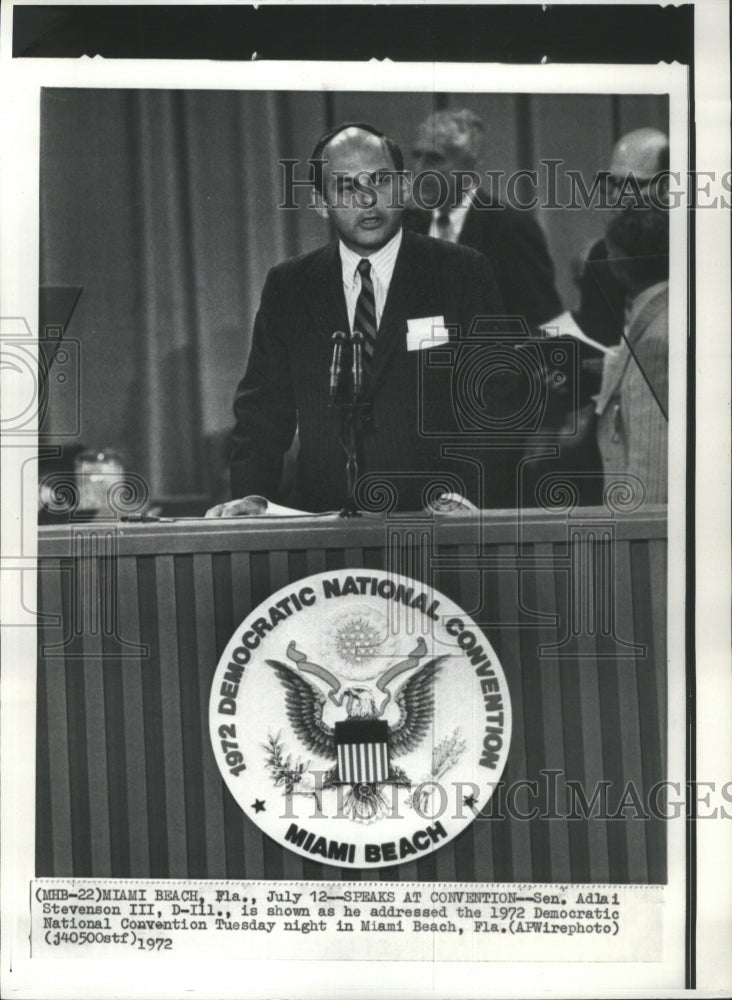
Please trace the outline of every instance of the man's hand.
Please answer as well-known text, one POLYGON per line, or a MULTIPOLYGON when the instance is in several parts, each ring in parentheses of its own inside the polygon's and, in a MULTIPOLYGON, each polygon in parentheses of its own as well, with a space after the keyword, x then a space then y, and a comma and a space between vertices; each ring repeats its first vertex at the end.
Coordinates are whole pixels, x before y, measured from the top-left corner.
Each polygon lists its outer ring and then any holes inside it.
POLYGON ((258 516, 268 513, 268 501, 263 497, 255 495, 233 500, 213 507, 206 512, 205 518, 227 518, 253 516, 258 516))
POLYGON ((435 501, 431 503, 428 509, 433 513, 447 514, 458 513, 469 513, 479 511, 478 507, 461 494, 453 492, 443 492, 435 501))

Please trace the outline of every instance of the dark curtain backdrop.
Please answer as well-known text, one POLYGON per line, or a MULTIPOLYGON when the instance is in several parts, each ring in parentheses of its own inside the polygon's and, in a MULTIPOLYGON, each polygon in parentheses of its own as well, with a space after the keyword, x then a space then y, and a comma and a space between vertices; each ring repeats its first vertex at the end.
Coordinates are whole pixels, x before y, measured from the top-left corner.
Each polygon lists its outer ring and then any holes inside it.
MULTIPOLYGON (((152 497, 198 496, 205 502, 225 496, 225 456, 234 388, 245 367, 254 315, 267 271, 276 261, 316 247, 330 235, 309 205, 309 193, 298 188, 298 209, 282 211, 282 158, 307 159, 315 139, 327 126, 345 119, 369 120, 394 136, 408 153, 416 124, 435 107, 470 107, 489 125, 485 169, 536 169, 541 158, 561 158, 588 178, 607 166, 611 145, 621 133, 645 125, 667 128, 667 99, 653 96, 534 95, 382 93, 159 91, 48 89, 42 95, 40 184, 41 200, 40 268, 42 285, 82 285, 84 290, 66 335, 80 341, 81 435, 66 444, 120 450, 127 469, 147 479, 152 497)), ((575 263, 604 228, 601 212, 544 210, 537 213, 548 237, 564 304, 575 305, 575 263)), ((51 392, 46 430, 69 425, 70 396, 51 392)))

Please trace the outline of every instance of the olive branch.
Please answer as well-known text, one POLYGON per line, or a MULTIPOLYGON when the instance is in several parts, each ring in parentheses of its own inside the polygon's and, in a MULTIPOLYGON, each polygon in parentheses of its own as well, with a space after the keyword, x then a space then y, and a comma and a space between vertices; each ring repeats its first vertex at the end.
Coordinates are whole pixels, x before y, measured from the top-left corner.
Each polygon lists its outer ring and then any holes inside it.
POLYGON ((425 788, 424 785, 438 780, 459 761, 466 748, 466 741, 462 739, 460 727, 456 727, 450 735, 443 738, 432 750, 431 769, 430 774, 425 776, 412 793, 407 801, 417 811, 424 813, 434 792, 434 787, 425 788))
POLYGON ((304 762, 299 756, 295 759, 291 753, 285 754, 285 747, 278 732, 275 736, 268 732, 267 742, 262 744, 265 755, 265 766, 272 775, 275 787, 284 787, 284 795, 292 795, 295 788, 302 780, 304 774, 310 766, 310 761, 304 762))

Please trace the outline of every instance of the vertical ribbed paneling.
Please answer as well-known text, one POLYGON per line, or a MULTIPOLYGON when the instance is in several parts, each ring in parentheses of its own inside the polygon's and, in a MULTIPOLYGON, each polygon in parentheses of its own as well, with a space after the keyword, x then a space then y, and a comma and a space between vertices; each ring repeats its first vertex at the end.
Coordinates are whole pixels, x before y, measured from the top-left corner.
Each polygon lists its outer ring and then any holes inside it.
MULTIPOLYGON (((437 879, 464 881, 474 878, 476 859, 476 848, 475 844, 476 824, 471 822, 450 845, 449 863, 440 866, 439 851, 437 857, 437 879)), ((452 597, 466 613, 479 619, 482 608, 481 578, 479 572, 472 568, 441 575, 437 588, 452 597)), ((449 814, 468 815, 470 807, 463 802, 465 792, 461 796, 453 783, 448 781, 447 786, 449 814)), ((441 551, 441 555, 451 551, 458 560, 473 560, 478 554, 477 537, 474 544, 456 546, 449 550, 445 546, 441 551)))
MULTIPOLYGON (((252 576, 250 560, 250 554, 246 552, 232 552, 230 558, 229 594, 225 604, 231 605, 230 612, 233 627, 237 627, 249 614, 253 609, 256 603, 252 597, 252 576)), ((220 655, 229 637, 225 631, 217 630, 217 651, 220 655)), ((214 566, 219 568, 220 573, 226 561, 229 557, 218 554, 213 557, 214 566)), ((217 591, 217 612, 219 608, 218 602, 225 599, 225 595, 221 591, 221 584, 217 591)), ((217 624, 222 616, 217 613, 217 624)), ((223 584, 223 576, 219 580, 223 584)))
MULTIPOLYGON (((630 542, 632 585, 633 589, 634 635, 646 645, 646 654, 638 666, 638 691, 639 711, 643 720, 642 741, 642 756, 643 788, 647 790, 664 775, 664 765, 661 753, 662 742, 661 733, 664 724, 665 712, 661 716, 659 707, 658 656, 653 625, 653 613, 652 606, 654 599, 665 601, 665 589, 660 595, 653 592, 651 588, 652 580, 649 562, 649 549, 647 541, 630 542)), ((666 877, 665 838, 665 820, 651 816, 647 822, 647 851, 649 880, 653 882, 664 881, 666 877)))
POLYGON ((212 557, 208 554, 194 554, 193 559, 194 606, 196 639, 196 651, 200 706, 199 721, 202 738, 201 760, 203 789, 203 821, 205 825, 206 863, 208 876, 212 878, 224 878, 226 874, 226 854, 223 799, 224 788, 218 767, 211 751, 208 719, 211 682, 218 660, 216 641, 212 557))
POLYGON ((80 627, 81 637, 87 759, 87 773, 90 825, 89 829, 92 872, 104 876, 111 875, 111 859, 105 701, 102 662, 103 591, 105 586, 105 574, 111 570, 103 553, 104 542, 95 532, 75 538, 75 565, 77 585, 72 592, 76 620, 80 627))
MULTIPOLYGON (((48 697, 46 664, 43 656, 37 655, 36 701, 36 770, 35 793, 35 814, 37 819, 34 862, 36 871, 48 871, 53 869, 53 840, 52 817, 53 813, 50 794, 51 783, 50 779, 48 697)), ((37 638, 38 654, 43 640, 44 627, 39 619, 37 638)), ((38 609, 43 608, 39 592, 38 609)))
POLYGON ((364 869, 361 871, 360 878, 366 881, 376 881, 380 880, 380 873, 379 869, 364 869))
POLYGON ((143 703, 144 734, 148 803, 147 824, 150 864, 150 876, 154 878, 165 877, 169 874, 164 743, 162 736, 163 715, 162 704, 159 630, 158 626, 159 612, 157 597, 157 558, 147 556, 138 559, 138 612, 141 625, 140 638, 148 647, 149 652, 141 671, 143 703))
POLYGON ((364 567, 364 556, 362 548, 346 548, 344 551, 344 567, 348 568, 359 569, 364 567))
POLYGON ((158 648, 160 668, 161 702, 161 731, 159 735, 163 748, 168 858, 168 874, 172 877, 184 877, 187 873, 187 836, 185 806, 185 785, 183 765, 183 731, 181 713, 181 684, 178 657, 178 619, 174 556, 167 555, 156 558, 156 598, 158 610, 158 648))
MULTIPOLYGON (((66 706, 68 725, 67 735, 70 784, 72 860, 73 874, 82 877, 94 874, 92 863, 90 821, 89 775, 88 767, 86 713, 82 644, 76 629, 84 624, 76 618, 77 603, 75 597, 76 582, 73 571, 74 560, 64 560, 64 570, 61 575, 61 584, 64 627, 64 637, 68 639, 63 648, 66 661, 66 706)), ((60 652, 57 646, 53 654, 60 652)))
MULTIPOLYGON (((61 636, 68 620, 64 615, 62 600, 62 570, 60 560, 48 560, 40 564, 39 575, 41 600, 40 611, 49 617, 46 625, 41 627, 40 670, 46 683, 39 686, 38 697, 45 695, 45 715, 48 727, 46 739, 38 749, 39 754, 37 783, 42 782, 44 774, 48 775, 47 797, 38 802, 39 807, 50 806, 50 815, 37 812, 36 829, 43 832, 44 842, 51 838, 50 866, 37 869, 42 874, 68 876, 73 874, 71 789, 68 735, 69 729, 66 683, 66 665, 57 645, 54 656, 45 656, 44 644, 60 643, 61 636), (58 618, 58 625, 53 624, 50 615, 58 618), (44 751, 48 754, 47 761, 41 761, 44 751)), ((70 571, 66 570, 63 575, 68 577, 70 571)), ((39 709, 39 727, 42 713, 39 709)))
MULTIPOLYGON (((129 850, 129 874, 138 873, 142 878, 150 875, 150 855, 148 821, 149 811, 145 741, 143 674, 149 667, 150 651, 148 646, 147 655, 141 650, 139 656, 127 656, 121 663, 125 761, 126 769, 125 784, 127 815, 123 822, 127 825, 129 850)), ((119 625, 121 635, 132 642, 142 643, 139 615, 138 594, 138 563, 134 557, 123 557, 118 560, 119 625)))
MULTIPOLYGON (((494 877, 494 864, 493 825, 484 815, 479 814, 469 828, 471 833, 471 854, 473 877, 479 881, 492 881, 494 877)), ((482 572, 477 579, 476 586, 480 596, 480 606, 476 609, 474 617, 479 622, 484 615, 491 617, 489 607, 488 586, 489 574, 482 572)), ((463 857, 467 860, 468 852, 458 854, 458 879, 463 880, 468 879, 463 863, 463 857)), ((481 551, 490 559, 496 554, 492 547, 483 546, 481 551)), ((487 633, 493 645, 494 637, 488 629, 487 633)), ((472 547, 470 551, 476 552, 476 548, 472 547)), ((500 657, 499 649, 495 653, 500 657)))
MULTIPOLYGON (((434 862, 432 869, 435 879, 439 881, 455 881, 457 877, 457 868, 456 859, 458 847, 458 839, 454 838, 441 850, 429 856, 434 862)), ((454 796, 450 795, 451 790, 448 785, 446 789, 448 795, 447 808, 450 814, 454 808, 454 796)))
MULTIPOLYGON (((637 673, 640 663, 634 656, 620 657, 612 666, 617 674, 617 689, 616 700, 618 735, 623 781, 631 783, 638 789, 643 788, 641 735, 642 727, 637 688, 637 673)), ((611 875, 619 881, 646 882, 648 875, 646 848, 646 825, 640 818, 632 818, 626 823, 612 824, 622 829, 625 840, 625 872, 619 871, 618 860, 622 855, 618 852, 611 856, 611 875)), ((628 541, 618 541, 614 548, 614 578, 616 590, 616 630, 619 637, 634 636, 633 617, 634 590, 626 582, 631 580, 630 545, 628 541)), ((617 789, 615 799, 620 794, 617 789)), ((618 847, 612 841, 611 846, 618 847)))
MULTIPOLYGON (((582 737, 582 721, 578 661, 571 655, 575 653, 573 640, 569 637, 564 648, 565 658, 559 660, 562 730, 564 747, 565 775, 567 782, 576 782, 584 788, 584 761, 582 737)), ((571 816, 567 824, 571 882, 587 881, 589 869, 589 855, 586 826, 582 819, 571 816)), ((557 566, 555 573, 557 585, 557 606, 560 638, 569 628, 571 577, 568 569, 557 566)), ((572 805, 568 801, 567 809, 572 805)))
MULTIPOLYGON (((104 694, 103 730, 106 741, 108 810, 109 871, 113 877, 126 877, 130 871, 130 831, 128 823, 130 812, 128 801, 127 768, 128 745, 123 683, 125 662, 121 655, 119 624, 114 616, 107 611, 103 617, 102 644, 103 665, 100 673, 103 678, 104 694)), ((113 564, 106 568, 105 573, 114 573, 116 582, 117 566, 113 564)), ((134 753, 134 744, 128 750, 134 753)))
MULTIPOLYGON (((286 553, 287 565, 285 584, 297 581, 320 571, 324 566, 324 558, 320 561, 311 557, 317 554, 323 556, 322 550, 318 553, 314 550, 305 550, 299 549, 286 553)), ((306 880, 315 880, 323 878, 335 879, 339 877, 338 869, 323 865, 319 861, 302 858, 302 878, 306 880), (326 870, 331 874, 325 875, 326 870)))
POLYGON ((197 644, 193 555, 175 556, 174 562, 177 629, 177 655, 180 690, 180 707, 182 734, 182 761, 184 778, 187 860, 186 873, 191 877, 202 877, 207 872, 206 826, 204 817, 203 766, 204 740, 208 740, 208 728, 201 728, 201 697, 199 680, 200 668, 197 651, 197 644))
MULTIPOLYGON (((529 829, 531 853, 531 879, 537 881, 547 881, 551 879, 549 832, 547 821, 532 814, 538 809, 540 814, 546 810, 546 794, 544 781, 539 780, 542 769, 546 766, 543 694, 545 685, 542 662, 539 655, 540 637, 536 622, 525 620, 519 634, 521 657, 521 688, 520 697, 523 705, 524 723, 526 738, 526 780, 534 782, 531 799, 525 794, 516 796, 516 806, 526 818, 523 822, 529 829)), ((536 574, 523 572, 521 576, 520 598, 525 609, 537 609, 538 601, 536 574)))
MULTIPOLYGON (((265 836, 257 826, 246 817, 225 788, 222 783, 226 821, 228 874, 231 878, 234 871, 238 873, 235 877, 265 877, 269 867, 266 860, 265 836)), ((228 630, 222 629, 220 638, 217 642, 218 654, 222 652, 232 633, 251 612, 258 602, 254 594, 255 586, 252 559, 257 567, 257 580, 261 577, 260 567, 266 555, 261 553, 254 555, 247 552, 231 552, 230 585, 233 623, 228 630)), ((223 619, 219 614, 217 618, 217 630, 223 619)), ((266 579, 261 583, 257 583, 256 587, 266 586, 266 579)), ((217 592, 222 590, 220 581, 217 592)), ((224 558, 217 555, 216 560, 224 558)), ((225 600, 223 593, 220 599, 225 600)))
POLYGON ((312 575, 326 571, 326 551, 322 549, 316 549, 312 548, 307 550, 306 555, 306 559, 307 575, 312 575))
MULTIPOLYGON (((288 552, 284 550, 274 550, 268 554, 268 575, 267 580, 268 596, 286 586, 290 581, 288 552)), ((304 871, 305 860, 302 856, 286 850, 283 855, 283 877, 287 879, 301 880, 305 878, 304 871)))
MULTIPOLYGON (((594 532, 576 533, 572 541, 572 551, 574 556, 575 580, 579 579, 575 620, 578 633, 575 638, 578 661, 578 679, 581 710, 581 731, 584 787, 591 795, 605 779, 601 739, 602 727, 598 673, 596 621, 596 609, 599 596, 598 587, 596 537, 594 532)), ((606 820, 601 816, 587 819, 588 855, 588 867, 586 880, 605 882, 609 876, 606 820)))
MULTIPOLYGON (((560 672, 557 660, 549 657, 539 657, 539 677, 541 689, 541 713, 543 725, 542 761, 547 792, 542 804, 548 814, 545 823, 548 828, 549 854, 549 868, 548 881, 568 882, 571 878, 567 824, 551 817, 558 814, 564 798, 562 792, 565 767, 560 672)), ((541 648, 556 640, 557 618, 557 574, 553 567, 554 547, 551 543, 540 543, 533 547, 533 553, 540 568, 535 574, 536 606, 546 615, 554 616, 555 625, 551 625, 551 619, 545 619, 537 633, 537 639, 541 648)), ((543 880, 543 873, 539 870, 535 874, 537 881, 543 880)))
MULTIPOLYGON (((499 814, 505 799, 503 777, 498 783, 486 808, 477 818, 474 837, 476 866, 481 878, 500 880, 512 878, 510 826, 496 818, 499 814)), ((491 569, 483 573, 482 584, 484 607, 477 621, 495 621, 499 616, 499 570, 491 569)), ((488 629, 488 634, 499 661, 503 665, 505 660, 503 634, 499 629, 488 629)), ((496 546, 492 546, 485 551, 490 561, 495 561, 498 551, 496 546)), ((516 745, 514 733, 509 750, 509 760, 516 745)), ((513 690, 509 683, 509 689, 513 700, 513 690)))
MULTIPOLYGON (((521 634, 518 624, 520 613, 517 603, 518 586, 516 568, 501 569, 498 574, 498 608, 500 620, 509 624, 502 630, 502 647, 501 662, 507 681, 512 701, 512 733, 511 748, 502 778, 508 788, 524 778, 526 770, 528 734, 526 730, 524 700, 522 696, 521 634)), ((501 858, 506 871, 497 870, 496 876, 500 881, 505 878, 530 881, 532 876, 530 828, 527 822, 509 814, 506 809, 507 814, 501 825, 510 828, 510 858, 507 853, 501 858)), ((511 545, 499 545, 496 550, 501 562, 509 563, 515 559, 515 547, 511 545)))
MULTIPOLYGON (((596 638, 598 658, 596 667, 598 680, 601 720, 601 742, 604 778, 611 782, 608 796, 611 811, 622 793, 625 774, 623 747, 623 739, 626 734, 631 747, 634 728, 632 714, 625 716, 621 710, 619 698, 619 673, 623 668, 624 659, 616 659, 616 644, 614 636, 599 629, 596 638)), ((628 847, 627 826, 625 822, 609 821, 606 828, 608 867, 608 880, 615 882, 626 882, 628 878, 628 847)), ((598 550, 604 564, 608 548, 608 543, 600 543, 598 550)), ((613 555, 627 543, 620 542, 613 547, 613 555)), ((611 586, 616 587, 616 580, 609 574, 611 586)), ((600 583, 600 598, 607 584, 600 583)), ((614 602, 617 616, 617 597, 614 602)))
MULTIPOLYGON (((233 633, 252 608, 250 558, 247 552, 233 552, 230 557, 228 553, 217 553, 212 556, 212 570, 216 655, 216 663, 233 633)), ((244 879, 252 869, 247 853, 254 845, 258 856, 261 856, 261 836, 249 822, 223 786, 223 781, 219 774, 218 781, 222 789, 224 812, 224 829, 227 877, 244 879)), ((208 746, 204 752, 211 755, 208 746)), ((213 765, 218 770, 214 760, 213 765)))
MULTIPOLYGON (((652 621, 652 631, 655 653, 655 669, 658 699, 657 704, 658 718, 665 722, 667 711, 667 690, 668 686, 667 669, 667 660, 668 654, 666 633, 668 608, 667 603, 667 546, 665 540, 652 539, 647 541, 650 589, 653 598, 651 603, 652 621)), ((665 762, 667 758, 667 739, 666 724, 661 724, 660 729, 661 751, 661 761, 665 762)))
MULTIPOLYGON (((289 574, 288 555, 286 550, 274 549, 268 553, 258 553, 253 561, 253 576, 256 572, 254 589, 260 595, 265 594, 255 601, 255 605, 266 600, 269 596, 290 582, 289 574)), ((283 851, 278 866, 278 877, 289 879, 302 880, 304 876, 304 858, 289 851, 283 851)))
MULTIPOLYGON (((405 550, 422 544, 420 534, 400 528, 390 534, 392 568, 427 575, 431 556, 457 559, 457 566, 426 580, 473 614, 485 629, 506 674, 512 701, 514 733, 502 784, 481 817, 441 850, 406 864, 362 872, 325 865, 284 850, 249 821, 223 784, 210 746, 208 708, 211 679, 221 653, 244 618, 274 592, 310 574, 338 568, 381 568, 387 556, 380 545, 278 547, 276 534, 269 549, 110 557, 99 533, 88 532, 73 559, 45 559, 39 577, 40 609, 60 620, 44 620, 39 630, 36 865, 38 874, 115 876, 477 881, 664 882, 666 874, 664 821, 635 817, 634 801, 646 804, 650 787, 665 777, 666 661, 666 548, 664 539, 615 540, 600 525, 575 531, 569 543, 523 539, 520 560, 510 536, 479 551, 495 561, 485 569, 461 572, 458 561, 476 556, 475 544, 436 546, 427 559, 405 550), (567 804, 565 780, 575 781, 588 801, 604 781, 611 813, 627 788, 625 817, 579 817, 568 820, 510 815, 507 805, 560 815, 567 804), (506 787, 520 781, 536 782, 537 796, 507 798, 506 787), (613 631, 608 625, 608 580, 613 581, 613 631), (556 798, 546 791, 556 771, 556 798)), ((448 809, 460 806, 450 788, 448 809)))

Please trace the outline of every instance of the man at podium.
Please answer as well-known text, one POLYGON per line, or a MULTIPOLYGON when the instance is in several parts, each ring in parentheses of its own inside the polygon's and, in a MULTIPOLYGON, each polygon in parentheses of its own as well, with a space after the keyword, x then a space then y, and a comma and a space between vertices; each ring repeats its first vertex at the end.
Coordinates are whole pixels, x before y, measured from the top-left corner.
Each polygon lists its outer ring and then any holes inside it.
MULTIPOLYGON (((311 158, 317 212, 332 225, 338 240, 317 250, 279 264, 268 274, 257 315, 247 370, 236 391, 231 473, 232 501, 210 509, 208 517, 230 517, 263 513, 269 504, 284 500, 309 512, 337 510, 352 503, 362 506, 352 473, 384 481, 398 509, 422 509, 428 478, 449 471, 460 481, 460 492, 478 506, 506 506, 512 493, 513 471, 509 449, 495 449, 482 472, 472 463, 444 456, 441 437, 428 429, 444 427, 446 436, 461 433, 448 358, 439 358, 438 350, 472 329, 476 319, 501 316, 501 298, 487 258, 471 249, 402 230, 402 213, 408 197, 402 154, 397 144, 371 125, 349 123, 329 131, 318 141, 311 158), (280 496, 283 460, 297 432, 300 441, 293 495, 280 496)), ((505 408, 512 378, 503 364, 490 380, 485 405, 505 408)))

